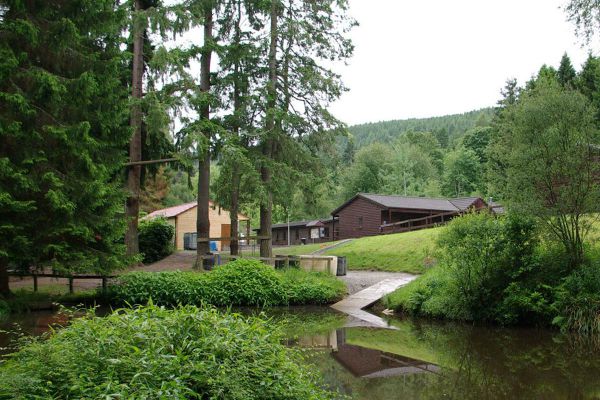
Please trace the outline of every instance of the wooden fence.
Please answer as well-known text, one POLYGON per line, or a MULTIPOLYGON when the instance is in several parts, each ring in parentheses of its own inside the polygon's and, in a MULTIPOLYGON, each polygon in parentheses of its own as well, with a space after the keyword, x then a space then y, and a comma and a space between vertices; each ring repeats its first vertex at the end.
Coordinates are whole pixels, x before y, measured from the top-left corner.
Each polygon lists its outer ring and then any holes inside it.
MULTIPOLYGON (((230 261, 238 259, 248 259, 259 260, 276 267, 286 268, 295 265, 299 265, 302 256, 284 255, 279 255, 272 257, 259 257, 238 255, 218 254, 208 254, 201 256, 199 265, 194 265, 193 269, 200 271, 225 264, 230 261)), ((19 277, 24 278, 29 277, 33 277, 33 289, 36 293, 39 287, 38 278, 68 279, 69 293, 74 293, 74 281, 79 279, 84 280, 101 280, 102 291, 106 291, 108 280, 113 279, 118 277, 118 275, 95 275, 91 274, 71 275, 64 275, 52 273, 23 272, 11 271, 8 275, 14 277, 19 277)), ((332 258, 325 256, 311 256, 307 259, 313 260, 313 269, 315 261, 325 261, 327 266, 328 271, 331 266, 332 258)))
POLYGON ((391 223, 381 225, 380 229, 382 234, 386 234, 406 232, 422 229, 430 228, 448 223, 453 217, 463 214, 460 212, 446 212, 443 213, 417 218, 391 223))
POLYGON ((102 281, 102 290, 105 291, 107 287, 107 283, 108 279, 115 278, 115 275, 63 275, 51 273, 41 273, 31 272, 27 273, 17 272, 9 272, 8 276, 19 277, 33 277, 33 286, 34 292, 38 292, 38 278, 45 278, 68 279, 69 289, 69 293, 73 294, 74 290, 74 280, 77 279, 87 280, 91 279, 100 280, 102 281))
MULTIPOLYGON (((428 216, 391 223, 381 225, 380 228, 381 234, 386 234, 407 232, 417 230, 435 227, 447 224, 454 217, 470 212, 472 210, 465 210, 461 211, 454 211, 436 214, 428 216)), ((474 211, 486 210, 495 214, 502 214, 504 211, 502 206, 490 206, 492 207, 483 208, 474 211)))

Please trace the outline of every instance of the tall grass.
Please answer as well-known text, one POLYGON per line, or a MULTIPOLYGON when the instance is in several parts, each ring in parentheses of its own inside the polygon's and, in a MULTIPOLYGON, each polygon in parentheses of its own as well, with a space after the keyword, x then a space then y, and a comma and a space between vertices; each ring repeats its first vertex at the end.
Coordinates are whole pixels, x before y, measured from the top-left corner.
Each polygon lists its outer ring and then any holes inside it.
POLYGON ((151 305, 147 307, 121 310, 102 318, 89 316, 75 320, 70 326, 52 333, 46 340, 37 340, 24 347, 0 367, 0 398, 114 399, 331 399, 337 396, 322 389, 318 378, 304 366, 300 354, 281 345, 281 337, 272 326, 257 318, 245 318, 231 314, 219 314, 215 309, 203 309, 189 306, 168 310, 151 305))

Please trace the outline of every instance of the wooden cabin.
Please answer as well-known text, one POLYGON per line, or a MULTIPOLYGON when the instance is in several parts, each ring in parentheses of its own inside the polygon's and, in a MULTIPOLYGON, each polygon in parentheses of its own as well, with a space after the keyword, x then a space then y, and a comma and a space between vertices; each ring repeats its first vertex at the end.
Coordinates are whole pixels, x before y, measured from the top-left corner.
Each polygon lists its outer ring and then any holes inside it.
MULTIPOLYGON (((160 217, 164 218, 175 227, 175 232, 174 243, 176 250, 190 250, 196 248, 197 201, 154 211, 141 219, 150 219, 160 217)), ((226 237, 230 237, 231 233, 231 226, 230 213, 215 203, 209 202, 210 238, 226 237)), ((238 213, 239 228, 238 232, 243 233, 249 236, 250 220, 247 216, 238 213)), ((217 250, 221 251, 229 247, 229 241, 224 240, 222 241, 217 241, 217 250)))
POLYGON ((444 223, 455 216, 470 210, 478 210, 487 208, 485 201, 479 197, 468 197, 448 199, 442 198, 410 197, 404 196, 358 193, 331 213, 332 217, 338 220, 338 235, 336 239, 356 238, 384 233, 405 231, 423 227, 431 226, 437 223, 444 223))
POLYGON ((337 231, 337 219, 331 218, 320 220, 296 221, 272 225, 272 244, 278 246, 288 245, 288 226, 290 238, 289 243, 292 245, 326 242, 336 240, 335 235, 337 231))

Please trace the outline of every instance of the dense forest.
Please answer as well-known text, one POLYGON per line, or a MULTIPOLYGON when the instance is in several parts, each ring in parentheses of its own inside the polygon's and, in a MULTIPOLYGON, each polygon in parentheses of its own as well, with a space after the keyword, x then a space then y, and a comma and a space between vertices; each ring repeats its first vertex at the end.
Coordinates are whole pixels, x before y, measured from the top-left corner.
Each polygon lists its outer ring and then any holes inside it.
POLYGON ((483 108, 483 109, 471 111, 459 114, 426 118, 416 118, 368 123, 350 126, 348 129, 356 147, 361 147, 376 142, 386 143, 395 140, 402 134, 406 132, 431 132, 436 136, 442 147, 446 147, 460 137, 466 132, 476 126, 488 126, 494 114, 493 108, 483 108))
MULTIPOLYGON (((460 114, 428 118, 388 121, 350 126, 345 134, 340 134, 335 144, 323 149, 319 153, 320 161, 329 167, 331 173, 322 176, 315 174, 307 178, 306 185, 285 202, 275 205, 275 221, 280 222, 287 220, 288 208, 291 219, 305 219, 325 217, 339 204, 359 191, 395 194, 442 196, 442 180, 427 180, 436 176, 441 177, 444 163, 444 154, 463 143, 481 154, 481 144, 471 143, 481 139, 480 135, 485 136, 494 115, 493 107, 460 114), (391 156, 401 150, 406 158, 401 166, 393 166, 398 160, 391 156), (388 177, 381 181, 386 174, 396 174, 401 181, 388 177), (372 166, 367 166, 369 157, 373 160, 372 166), (362 175, 372 175, 372 179, 362 175), (304 194, 310 192, 310 198, 304 194)), ((161 167, 155 175, 150 175, 146 178, 140 206, 144 212, 150 212, 158 208, 171 206, 194 200, 196 188, 194 179, 188 184, 189 173, 161 167)), ((212 173, 211 196, 216 199, 221 185, 219 159, 213 160, 212 173)), ((242 208, 251 216, 259 217, 254 205, 251 201, 242 208)), ((467 188, 458 192, 465 193, 474 186, 464 182, 467 188)), ((453 196, 452 189, 443 191, 453 196)), ((470 158, 471 165, 476 160, 470 158)), ((453 165, 457 162, 447 161, 453 165)))

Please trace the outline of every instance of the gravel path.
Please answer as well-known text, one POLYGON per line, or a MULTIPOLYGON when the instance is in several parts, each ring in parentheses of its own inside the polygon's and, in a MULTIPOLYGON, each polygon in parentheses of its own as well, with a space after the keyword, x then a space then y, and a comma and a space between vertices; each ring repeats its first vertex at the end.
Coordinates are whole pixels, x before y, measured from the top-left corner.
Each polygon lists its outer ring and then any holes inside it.
POLYGON ((345 282, 348 289, 348 294, 353 294, 377 283, 385 279, 391 279, 404 278, 408 276, 413 276, 413 275, 405 273, 388 272, 370 271, 348 271, 346 276, 338 277, 345 282))

